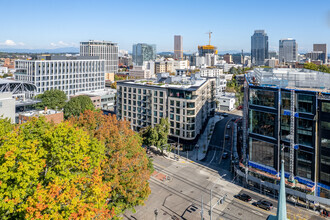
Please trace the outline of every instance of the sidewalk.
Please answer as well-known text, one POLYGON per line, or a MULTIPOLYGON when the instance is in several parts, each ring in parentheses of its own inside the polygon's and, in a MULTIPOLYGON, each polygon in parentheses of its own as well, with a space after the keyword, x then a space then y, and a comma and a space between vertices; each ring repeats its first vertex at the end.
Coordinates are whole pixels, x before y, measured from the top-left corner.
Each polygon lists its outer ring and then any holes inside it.
POLYGON ((209 120, 204 132, 200 137, 196 145, 197 147, 198 145, 198 151, 197 160, 201 160, 205 158, 208 148, 214 129, 215 124, 223 118, 222 116, 217 115, 209 119, 209 120))

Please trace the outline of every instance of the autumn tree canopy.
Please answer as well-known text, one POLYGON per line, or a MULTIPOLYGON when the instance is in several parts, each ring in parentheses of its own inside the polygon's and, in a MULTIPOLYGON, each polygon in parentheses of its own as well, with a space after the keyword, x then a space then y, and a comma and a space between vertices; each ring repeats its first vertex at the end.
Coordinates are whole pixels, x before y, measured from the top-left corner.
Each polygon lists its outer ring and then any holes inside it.
POLYGON ((0 119, 0 215, 2 219, 104 219, 115 218, 126 209, 143 203, 150 193, 148 182, 150 175, 151 165, 141 146, 141 137, 130 129, 127 123, 118 121, 112 116, 106 116, 98 112, 88 111, 78 117, 56 125, 46 122, 44 118, 34 119, 24 124, 17 126, 11 125, 8 120, 0 119))

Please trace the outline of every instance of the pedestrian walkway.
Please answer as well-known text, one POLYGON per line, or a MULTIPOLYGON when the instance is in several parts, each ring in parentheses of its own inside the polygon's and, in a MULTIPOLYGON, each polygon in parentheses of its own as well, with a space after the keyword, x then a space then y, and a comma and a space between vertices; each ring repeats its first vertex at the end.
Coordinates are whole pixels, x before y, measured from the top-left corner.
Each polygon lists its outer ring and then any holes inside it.
POLYGON ((208 123, 203 133, 200 137, 197 143, 198 149, 197 160, 201 160, 205 158, 209 145, 214 129, 216 123, 222 119, 224 118, 221 116, 216 115, 216 116, 213 117, 209 119, 208 123))

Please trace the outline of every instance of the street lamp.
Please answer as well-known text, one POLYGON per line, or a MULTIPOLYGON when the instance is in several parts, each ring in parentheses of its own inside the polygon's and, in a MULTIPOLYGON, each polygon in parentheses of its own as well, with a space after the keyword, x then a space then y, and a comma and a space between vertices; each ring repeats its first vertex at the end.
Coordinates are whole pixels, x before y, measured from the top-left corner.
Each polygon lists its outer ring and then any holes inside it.
MULTIPOLYGON (((218 183, 216 182, 215 182, 210 191, 210 212, 209 210, 210 216, 210 220, 212 220, 212 209, 213 211, 212 202, 212 194, 214 186, 218 183)), ((220 176, 218 180, 219 180, 225 176, 227 175, 225 174, 221 176, 220 176)))

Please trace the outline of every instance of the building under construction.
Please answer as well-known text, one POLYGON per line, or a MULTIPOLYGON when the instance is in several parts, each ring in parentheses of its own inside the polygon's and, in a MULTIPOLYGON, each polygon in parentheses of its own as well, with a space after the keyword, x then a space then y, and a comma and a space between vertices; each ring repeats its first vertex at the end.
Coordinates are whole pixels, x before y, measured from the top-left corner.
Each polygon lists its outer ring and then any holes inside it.
POLYGON ((218 48, 212 45, 204 45, 202 46, 198 46, 198 50, 199 56, 205 56, 207 54, 216 54, 218 53, 217 49, 218 48))
POLYGON ((287 187, 319 197, 330 198, 330 74, 303 69, 292 69, 282 68, 280 69, 257 69, 245 75, 245 93, 244 104, 242 160, 240 164, 241 170, 245 170, 245 175, 260 179, 264 182, 275 183, 279 180, 279 175, 282 156, 285 162, 285 176, 287 180, 287 187))

